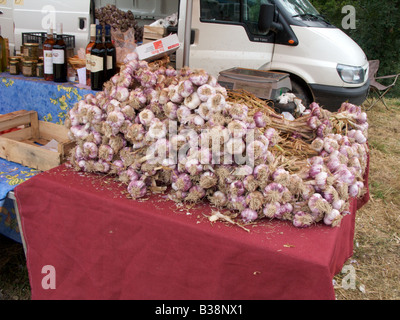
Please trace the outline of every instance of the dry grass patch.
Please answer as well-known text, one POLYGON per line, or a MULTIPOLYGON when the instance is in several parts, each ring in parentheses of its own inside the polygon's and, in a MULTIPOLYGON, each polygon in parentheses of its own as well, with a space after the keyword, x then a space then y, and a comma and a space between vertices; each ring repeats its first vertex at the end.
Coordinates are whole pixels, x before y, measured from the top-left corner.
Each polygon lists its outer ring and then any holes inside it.
POLYGON ((342 300, 400 300, 400 165, 400 100, 395 99, 387 100, 390 110, 386 109, 383 104, 379 103, 368 112, 370 156, 370 173, 369 182, 371 198, 370 202, 357 213, 354 243, 354 255, 345 265, 354 267, 356 278, 355 287, 345 290, 342 286, 344 280, 347 285, 347 273, 340 274, 335 277, 337 299, 342 300))

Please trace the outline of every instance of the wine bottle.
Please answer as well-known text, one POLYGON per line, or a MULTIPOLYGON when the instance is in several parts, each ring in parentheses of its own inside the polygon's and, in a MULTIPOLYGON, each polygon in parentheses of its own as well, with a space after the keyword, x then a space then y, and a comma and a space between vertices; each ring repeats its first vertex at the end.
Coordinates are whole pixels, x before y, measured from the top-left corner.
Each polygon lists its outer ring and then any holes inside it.
POLYGON ((54 80, 53 67, 53 47, 55 43, 52 26, 51 26, 48 31, 46 40, 45 41, 43 45, 43 49, 44 71, 44 79, 47 81, 52 81, 54 80))
POLYGON ((116 49, 113 43, 112 44, 111 30, 111 26, 106 24, 105 29, 105 44, 107 52, 107 72, 106 81, 110 80, 116 73, 116 61, 117 63, 116 54, 116 49))
POLYGON ((96 35, 96 26, 95 24, 91 24, 90 29, 90 41, 87 46, 86 49, 86 82, 89 87, 91 84, 90 78, 91 76, 91 50, 95 43, 96 35))
POLYGON ((63 33, 62 26, 60 22, 57 26, 57 30, 56 41, 53 47, 52 54, 53 52, 53 66, 54 82, 67 82, 67 64, 66 49, 66 45, 63 39, 63 33))
POLYGON ((7 62, 6 47, 6 43, 4 39, 1 35, 1 25, 0 27, 0 72, 5 72, 7 69, 7 62))
POLYGON ((91 90, 102 90, 106 78, 107 62, 107 53, 105 45, 103 42, 103 29, 102 25, 96 25, 96 40, 94 45, 91 51, 91 90))

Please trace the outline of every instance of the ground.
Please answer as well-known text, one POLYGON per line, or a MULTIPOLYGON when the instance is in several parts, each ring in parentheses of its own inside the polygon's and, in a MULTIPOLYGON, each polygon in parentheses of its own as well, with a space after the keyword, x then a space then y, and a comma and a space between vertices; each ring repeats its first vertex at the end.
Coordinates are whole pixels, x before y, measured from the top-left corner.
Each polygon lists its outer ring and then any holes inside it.
MULTIPOLYGON (((368 111, 370 158, 370 176, 369 180, 371 197, 370 202, 357 212, 354 242, 354 254, 345 264, 342 272, 333 278, 337 300, 400 300, 400 166, 400 99, 387 99, 388 109, 380 102, 368 111)), ((25 258, 22 246, 0 235, 0 300, 30 300, 30 288, 25 258)), ((367 102, 364 107, 369 107, 367 102)))

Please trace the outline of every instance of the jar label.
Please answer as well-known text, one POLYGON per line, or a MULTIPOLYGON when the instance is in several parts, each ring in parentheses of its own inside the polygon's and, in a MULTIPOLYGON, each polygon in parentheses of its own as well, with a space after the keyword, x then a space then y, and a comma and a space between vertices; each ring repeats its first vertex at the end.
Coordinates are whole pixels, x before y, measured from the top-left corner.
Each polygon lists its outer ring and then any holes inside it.
POLYGON ((104 70, 103 65, 103 57, 99 57, 97 56, 91 55, 91 72, 96 73, 104 70))
POLYGON ((53 64, 64 64, 65 62, 65 55, 64 50, 58 50, 56 49, 52 51, 53 59, 53 64))

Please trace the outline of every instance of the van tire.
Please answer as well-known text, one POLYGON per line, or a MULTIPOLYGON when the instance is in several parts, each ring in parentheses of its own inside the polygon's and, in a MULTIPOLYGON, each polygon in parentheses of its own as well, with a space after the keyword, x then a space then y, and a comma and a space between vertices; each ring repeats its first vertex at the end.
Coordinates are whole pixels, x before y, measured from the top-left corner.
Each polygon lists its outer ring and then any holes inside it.
POLYGON ((291 79, 292 90, 290 91, 293 93, 299 98, 302 100, 302 103, 307 109, 309 106, 313 101, 312 96, 310 91, 306 86, 306 85, 299 84, 299 82, 295 80, 291 79))

